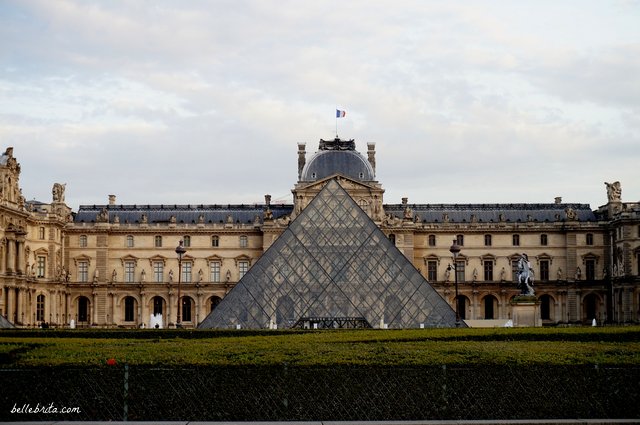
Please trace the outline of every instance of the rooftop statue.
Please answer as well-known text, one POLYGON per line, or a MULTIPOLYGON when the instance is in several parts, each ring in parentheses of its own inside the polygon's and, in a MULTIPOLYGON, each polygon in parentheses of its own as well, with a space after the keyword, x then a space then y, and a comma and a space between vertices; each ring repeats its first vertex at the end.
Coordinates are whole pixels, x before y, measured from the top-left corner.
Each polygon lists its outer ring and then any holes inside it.
POLYGON ((621 199, 621 185, 619 181, 618 181, 611 183, 605 182, 605 183, 607 190, 608 202, 614 201, 620 201, 621 199))

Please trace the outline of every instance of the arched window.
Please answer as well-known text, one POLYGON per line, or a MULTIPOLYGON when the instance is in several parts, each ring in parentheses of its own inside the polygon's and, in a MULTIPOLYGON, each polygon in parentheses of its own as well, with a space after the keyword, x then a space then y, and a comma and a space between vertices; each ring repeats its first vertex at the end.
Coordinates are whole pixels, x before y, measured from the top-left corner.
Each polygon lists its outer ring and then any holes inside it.
POLYGON ((432 234, 428 235, 428 246, 433 247, 437 246, 436 245, 436 236, 435 234, 432 234))

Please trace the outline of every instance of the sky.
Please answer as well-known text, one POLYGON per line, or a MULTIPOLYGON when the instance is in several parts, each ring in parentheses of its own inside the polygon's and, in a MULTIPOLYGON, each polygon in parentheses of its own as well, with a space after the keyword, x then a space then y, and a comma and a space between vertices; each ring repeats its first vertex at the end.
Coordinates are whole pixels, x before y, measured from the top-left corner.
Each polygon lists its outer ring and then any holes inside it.
POLYGON ((384 203, 396 204, 405 196, 412 203, 552 203, 557 195, 565 202, 590 204, 593 209, 607 202, 605 182, 621 181, 623 201, 640 201, 640 0, 433 1, 383 0, 140 1, 0 0, 0 150, 12 145, 22 169, 20 184, 26 199, 50 202, 53 182, 66 183, 66 203, 76 211, 79 205, 107 204, 109 194, 116 194, 118 204, 263 204, 265 194, 271 194, 274 202, 292 202, 291 190, 297 180, 297 143, 306 143, 307 159, 317 150, 319 139, 355 139, 358 150, 366 155, 366 143, 376 143, 376 177, 385 189, 384 203), (336 119, 335 109, 346 110, 345 118, 336 119))

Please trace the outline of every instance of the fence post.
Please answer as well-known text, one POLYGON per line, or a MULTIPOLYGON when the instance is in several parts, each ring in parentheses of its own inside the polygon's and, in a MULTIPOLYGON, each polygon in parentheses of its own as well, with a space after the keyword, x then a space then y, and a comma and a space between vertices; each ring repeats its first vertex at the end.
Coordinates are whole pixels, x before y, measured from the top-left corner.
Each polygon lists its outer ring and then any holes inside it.
POLYGON ((129 385, 128 381, 129 377, 129 367, 128 363, 125 363, 124 368, 124 381, 123 414, 123 421, 128 421, 128 399, 129 385))
POLYGON ((284 392, 283 397, 283 404, 286 412, 288 408, 288 400, 287 396, 288 392, 287 392, 289 387, 288 382, 288 363, 284 361, 283 367, 284 365, 283 375, 284 379, 283 380, 283 388, 284 392))
POLYGON ((445 412, 449 411, 448 401, 447 390, 447 368, 446 364, 442 364, 442 382, 441 386, 442 390, 442 404, 445 412))

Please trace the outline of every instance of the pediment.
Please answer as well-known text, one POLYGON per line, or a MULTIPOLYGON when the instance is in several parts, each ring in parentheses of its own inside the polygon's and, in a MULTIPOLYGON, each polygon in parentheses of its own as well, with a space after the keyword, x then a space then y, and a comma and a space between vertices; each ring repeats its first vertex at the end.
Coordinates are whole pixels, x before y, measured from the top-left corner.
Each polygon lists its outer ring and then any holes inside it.
POLYGON ((347 191, 347 192, 360 189, 371 190, 381 190, 377 185, 369 184, 350 178, 338 173, 337 173, 325 178, 313 182, 299 184, 294 191, 316 191, 318 192, 323 189, 326 184, 330 181, 335 180, 339 183, 341 187, 347 191))

